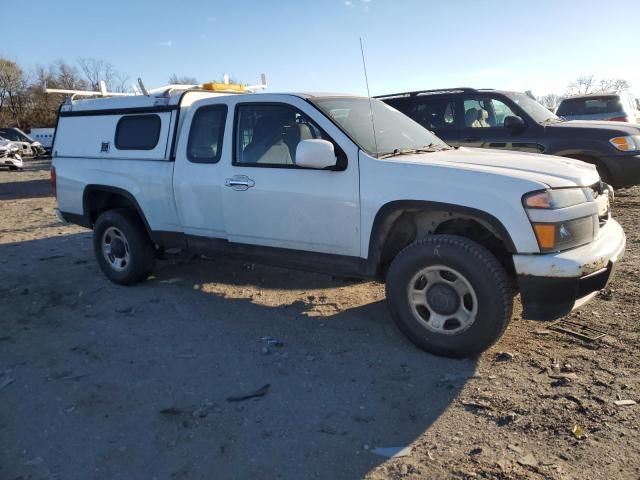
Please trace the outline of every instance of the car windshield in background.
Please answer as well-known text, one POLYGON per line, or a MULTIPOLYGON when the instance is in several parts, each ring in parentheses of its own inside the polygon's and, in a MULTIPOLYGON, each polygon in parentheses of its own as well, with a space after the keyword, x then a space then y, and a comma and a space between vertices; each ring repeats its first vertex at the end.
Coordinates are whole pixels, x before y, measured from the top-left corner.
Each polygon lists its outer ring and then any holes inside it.
POLYGON ((618 96, 599 96, 595 97, 587 97, 568 99, 563 100, 558 108, 557 115, 585 115, 594 114, 613 113, 622 111, 623 109, 618 96))
POLYGON ((28 142, 30 143, 34 141, 25 134, 17 129, 0 129, 0 134, 6 138, 13 141, 28 142))
POLYGON ((509 93, 508 96, 526 112, 530 116, 537 122, 540 123, 553 120, 556 121, 560 121, 561 119, 545 107, 525 94, 521 93, 509 93))
POLYGON ((378 100, 365 98, 349 97, 326 97, 311 99, 314 104, 337 124, 364 150, 371 155, 378 156, 395 153, 412 153, 412 151, 436 150, 449 148, 444 142, 432 133, 411 119, 390 106, 378 100), (371 113, 373 112, 376 135, 374 139, 371 113))

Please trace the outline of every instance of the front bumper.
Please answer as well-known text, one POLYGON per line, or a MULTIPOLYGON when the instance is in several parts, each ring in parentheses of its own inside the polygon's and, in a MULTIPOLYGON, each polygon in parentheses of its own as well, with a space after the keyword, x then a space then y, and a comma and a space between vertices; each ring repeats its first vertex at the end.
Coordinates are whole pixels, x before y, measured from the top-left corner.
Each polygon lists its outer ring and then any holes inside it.
POLYGON ((8 157, 4 157, 0 158, 0 165, 14 167, 19 168, 23 168, 24 165, 22 159, 11 156, 6 156, 8 157))
POLYGON ((609 219, 594 241, 587 245, 562 252, 550 254, 514 255, 513 259, 523 306, 523 318, 534 320, 552 320, 562 317, 588 301, 610 282, 613 277, 617 263, 623 256, 626 244, 625 234, 620 225, 613 219, 609 219))

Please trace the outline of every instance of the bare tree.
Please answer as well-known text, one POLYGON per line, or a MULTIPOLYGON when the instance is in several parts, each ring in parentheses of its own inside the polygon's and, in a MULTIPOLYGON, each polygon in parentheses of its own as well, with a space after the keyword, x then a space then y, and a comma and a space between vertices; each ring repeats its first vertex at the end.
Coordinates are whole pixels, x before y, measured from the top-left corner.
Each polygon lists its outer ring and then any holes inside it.
POLYGON ((562 99, 560 95, 554 93, 550 93, 536 99, 540 103, 550 110, 555 112, 555 110, 562 99))
POLYGON ((573 82, 568 86, 568 93, 572 95, 585 94, 591 93, 594 86, 595 75, 581 75, 573 82))
POLYGON ((3 118, 2 120, 6 122, 8 120, 12 123, 20 127, 24 119, 28 102, 28 94, 27 90, 28 84, 28 79, 21 68, 15 62, 4 59, 0 59, 0 113, 4 118, 7 111, 9 119, 3 118))
POLYGON ((575 95, 592 93, 611 92, 616 93, 630 89, 630 84, 625 79, 611 79, 603 78, 597 81, 595 75, 582 75, 569 85, 566 93, 570 95, 575 95))
POLYGON ((55 73, 55 80, 58 85, 58 88, 67 89, 88 89, 88 84, 81 76, 77 68, 68 64, 61 60, 59 60, 51 67, 55 73))
POLYGON ((23 75, 23 71, 15 62, 4 59, 0 59, 0 108, 8 104, 8 102, 12 94, 15 95, 20 86, 23 75))
POLYGON ((178 76, 177 74, 173 73, 169 78, 169 84, 179 84, 192 85, 196 85, 199 83, 195 77, 185 76, 178 76))
POLYGON ((629 83, 625 80, 621 79, 601 79, 599 84, 598 92, 613 92, 617 93, 621 91, 628 90, 630 87, 629 83))
POLYGON ((90 58, 82 58, 77 61, 84 75, 89 87, 94 90, 100 90, 100 81, 104 81, 109 89, 113 88, 112 84, 117 73, 113 65, 100 59, 90 58))
POLYGON ((113 77, 112 87, 114 92, 125 92, 129 91, 130 75, 116 71, 113 77))

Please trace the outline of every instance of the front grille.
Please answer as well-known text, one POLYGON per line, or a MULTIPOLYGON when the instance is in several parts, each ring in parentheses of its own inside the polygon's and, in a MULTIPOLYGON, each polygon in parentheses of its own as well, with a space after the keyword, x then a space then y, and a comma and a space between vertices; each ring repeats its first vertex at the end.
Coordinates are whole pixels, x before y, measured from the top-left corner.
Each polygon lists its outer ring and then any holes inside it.
POLYGON ((604 182, 600 181, 589 186, 589 187, 593 192, 594 199, 598 198, 602 195, 609 195, 609 207, 607 211, 598 217, 599 225, 601 229, 604 225, 605 226, 611 215, 611 209, 612 199, 609 188, 604 182))

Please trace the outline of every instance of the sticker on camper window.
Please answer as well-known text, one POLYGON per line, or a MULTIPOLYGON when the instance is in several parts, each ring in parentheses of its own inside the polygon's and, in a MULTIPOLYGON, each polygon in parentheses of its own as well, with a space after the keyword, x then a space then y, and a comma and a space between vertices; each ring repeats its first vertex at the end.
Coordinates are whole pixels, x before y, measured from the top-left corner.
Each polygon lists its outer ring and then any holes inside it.
POLYGON ((110 142, 102 142, 101 144, 101 148, 100 152, 103 153, 108 153, 110 148, 110 142))

